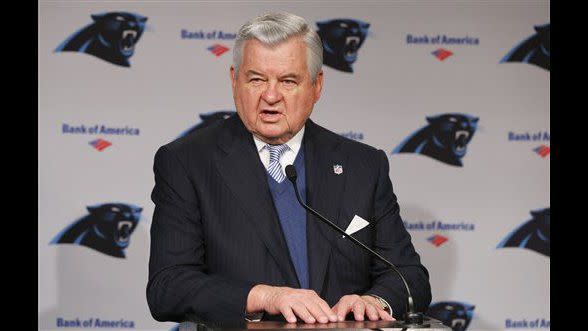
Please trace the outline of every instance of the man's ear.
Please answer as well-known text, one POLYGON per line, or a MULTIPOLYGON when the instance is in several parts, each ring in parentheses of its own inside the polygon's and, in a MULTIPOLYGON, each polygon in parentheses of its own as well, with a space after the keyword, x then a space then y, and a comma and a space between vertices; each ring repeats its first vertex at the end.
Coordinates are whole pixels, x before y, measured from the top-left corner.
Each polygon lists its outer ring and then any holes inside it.
POLYGON ((323 72, 322 70, 318 72, 314 85, 315 101, 314 99, 315 104, 320 98, 322 92, 323 80, 323 72))
POLYGON ((231 83, 233 91, 234 94, 235 92, 236 86, 237 74, 235 69, 233 65, 231 65, 230 70, 231 83))

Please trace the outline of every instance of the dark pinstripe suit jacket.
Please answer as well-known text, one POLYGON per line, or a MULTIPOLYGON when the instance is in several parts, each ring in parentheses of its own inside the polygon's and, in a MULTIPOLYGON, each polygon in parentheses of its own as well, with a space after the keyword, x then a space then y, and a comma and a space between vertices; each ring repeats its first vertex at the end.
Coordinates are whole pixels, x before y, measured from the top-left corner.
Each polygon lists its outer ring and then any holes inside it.
MULTIPOLYGON (((152 195, 155 206, 152 225, 147 300, 153 317, 160 321, 181 321, 189 314, 208 321, 242 320, 248 292, 256 284, 299 287, 297 278, 272 200, 264 167, 260 160, 251 135, 236 115, 228 119, 167 144, 157 151, 154 162, 155 184, 152 195)), ((398 266, 407 279, 418 310, 425 311, 431 301, 431 295, 428 274, 413 246, 399 214, 399 209, 388 174, 388 161, 384 152, 337 135, 307 120, 303 140, 305 156, 307 203, 345 230, 355 214, 371 222, 353 235, 398 266), (343 165, 343 173, 337 176, 332 169, 335 164, 343 165)), ((307 232, 310 286, 332 306, 345 294, 377 294, 391 303, 396 318, 400 318, 406 309, 406 291, 397 275, 311 216, 307 214, 307 232)))

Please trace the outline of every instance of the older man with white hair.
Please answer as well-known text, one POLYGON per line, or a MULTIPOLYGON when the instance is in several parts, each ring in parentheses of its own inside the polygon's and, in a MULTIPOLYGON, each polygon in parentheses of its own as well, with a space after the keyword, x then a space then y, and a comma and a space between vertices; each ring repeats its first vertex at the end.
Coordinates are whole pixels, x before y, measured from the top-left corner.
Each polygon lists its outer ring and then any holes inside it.
POLYGON ((314 123, 309 117, 321 94, 323 83, 321 39, 303 18, 289 13, 270 13, 253 19, 240 27, 234 49, 234 62, 230 69, 233 96, 238 114, 160 147, 155 157, 155 186, 152 193, 155 208, 151 230, 151 249, 147 298, 152 315, 159 321, 180 321, 190 314, 204 321, 259 320, 285 320, 289 322, 324 323, 341 321, 352 314, 355 320, 393 320, 406 312, 406 292, 402 280, 384 264, 357 248, 308 213, 298 204, 292 184, 285 180, 284 168, 292 163, 298 171, 297 187, 303 200, 344 229, 354 220, 363 220, 367 225, 352 235, 399 267, 411 289, 417 310, 424 311, 432 300, 427 270, 421 263, 399 214, 399 208, 388 174, 388 161, 383 151, 342 137, 314 123))

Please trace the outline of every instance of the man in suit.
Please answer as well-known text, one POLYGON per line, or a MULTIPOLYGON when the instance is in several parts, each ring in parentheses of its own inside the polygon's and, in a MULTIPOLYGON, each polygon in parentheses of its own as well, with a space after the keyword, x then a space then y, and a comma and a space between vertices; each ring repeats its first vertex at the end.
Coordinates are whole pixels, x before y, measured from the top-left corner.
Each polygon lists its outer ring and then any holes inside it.
POLYGON ((293 163, 298 171, 297 185, 303 200, 345 230, 354 218, 367 220, 369 224, 352 235, 395 264, 407 279, 418 311, 425 311, 431 300, 428 274, 413 246, 399 214, 399 207, 388 175, 389 165, 384 152, 337 135, 312 122, 309 117, 320 96, 323 82, 321 40, 303 18, 287 13, 274 13, 255 18, 240 28, 234 49, 234 62, 230 69, 233 93, 237 115, 183 137, 160 148, 154 162, 155 186, 152 193, 155 208, 151 230, 151 250, 147 298, 152 315, 159 321, 182 321, 188 313, 209 321, 225 321, 255 318, 325 323, 343 320, 348 314, 357 320, 392 320, 402 316, 406 310, 406 290, 398 275, 306 212, 298 203, 291 183, 285 178, 284 167, 293 163))

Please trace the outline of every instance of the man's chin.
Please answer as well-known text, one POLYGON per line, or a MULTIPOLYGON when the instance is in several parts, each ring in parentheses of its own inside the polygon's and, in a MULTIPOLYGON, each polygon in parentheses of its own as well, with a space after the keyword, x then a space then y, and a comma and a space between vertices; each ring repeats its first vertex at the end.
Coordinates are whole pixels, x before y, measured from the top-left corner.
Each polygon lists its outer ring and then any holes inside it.
POLYGON ((284 143, 290 139, 292 135, 288 131, 288 130, 282 127, 267 126, 263 126, 258 128, 255 133, 256 136, 265 142, 273 144, 284 143))

